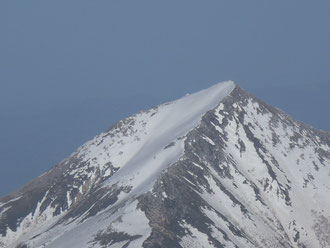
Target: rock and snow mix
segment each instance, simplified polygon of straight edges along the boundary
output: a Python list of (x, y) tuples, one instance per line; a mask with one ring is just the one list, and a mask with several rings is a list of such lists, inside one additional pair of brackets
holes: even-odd
[[(0, 199), (0, 247), (167, 247), (330, 247), (330, 217), (330, 135), (293, 120), (282, 112), (261, 102), (242, 90), (232, 82), (228, 81), (172, 102), (161, 105), (120, 121), (117, 125), (86, 143), (69, 157), (31, 183), (14, 193)], [(25, 203), (29, 208), (21, 208)]]

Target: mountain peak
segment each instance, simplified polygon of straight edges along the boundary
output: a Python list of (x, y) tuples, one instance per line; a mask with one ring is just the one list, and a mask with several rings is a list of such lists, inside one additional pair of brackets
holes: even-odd
[(319, 131), (295, 121), (284, 113), (260, 101), (228, 80), (201, 91), (137, 114), (123, 120), (109, 130), (100, 134), (50, 170), (16, 192), (0, 199), (0, 247), (132, 247), (143, 247), (147, 248), (162, 247), (307, 247), (329, 247), (330, 217), (329, 201), (330, 187), (330, 135)]
[[(209, 88), (184, 97), (172, 102), (166, 103), (147, 111), (138, 114), (119, 123), (119, 127), (102, 134), (86, 144), (78, 151), (78, 157), (84, 161), (88, 161), (92, 160), (99, 165), (111, 157), (113, 162), (119, 170), (114, 177), (111, 177), (111, 183), (117, 180), (130, 182), (127, 186), (134, 188), (134, 194), (145, 192), (148, 187), (152, 186), (159, 173), (165, 169), (172, 163), (179, 159), (182, 155), (184, 151), (184, 136), (199, 124), (203, 115), (208, 111), (216, 107), (221, 101), (225, 97), (234, 89), (234, 84), (230, 81), (217, 84)], [(143, 176), (137, 176), (141, 171), (145, 171)], [(115, 148), (112, 145), (117, 144)]]

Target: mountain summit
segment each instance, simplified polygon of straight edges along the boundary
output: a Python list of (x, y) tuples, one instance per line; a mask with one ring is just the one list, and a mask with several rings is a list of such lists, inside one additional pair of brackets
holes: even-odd
[(86, 143), (70, 156), (45, 173), (15, 192), (0, 199), (0, 247), (19, 248), (34, 248), (38, 247), (57, 248), (61, 247), (79, 248), (86, 247), (137, 248), (180, 247), (184, 248), (233, 247), (243, 248), (268, 247), (321, 248), (330, 247), (330, 134), (296, 121), (283, 112), (264, 103), (243, 90), (232, 82), (228, 81), (214, 85), (208, 89), (186, 96), (176, 101), (163, 104), (125, 119)]

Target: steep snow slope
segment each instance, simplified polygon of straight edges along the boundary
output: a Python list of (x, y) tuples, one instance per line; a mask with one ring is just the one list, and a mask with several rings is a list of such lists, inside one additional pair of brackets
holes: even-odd
[(85, 144), (69, 157), (47, 172), (16, 192), (0, 199), (0, 247), (239, 247), (330, 247), (330, 135), (295, 121), (284, 113), (265, 104), (241, 89), (232, 82), (225, 82), (170, 103), (164, 104), (121, 121), (108, 131), (101, 134)]
[[(44, 231), (63, 217), (69, 208), (82, 196), (95, 186), (115, 189), (120, 188), (114, 193), (122, 196), (115, 204), (119, 205), (124, 201), (151, 189), (152, 185), (161, 171), (174, 162), (183, 154), (184, 135), (198, 125), (203, 114), (217, 105), (219, 101), (231, 92), (234, 87), (234, 83), (229, 81), (215, 85), (210, 88), (191, 95), (186, 96), (176, 101), (161, 105), (148, 111), (144, 111), (120, 122), (107, 132), (101, 134), (85, 144), (68, 159), (42, 177), (42, 184), (55, 174), (60, 174), (59, 181), (64, 184), (59, 187), (58, 182), (54, 183), (50, 190), (46, 191), (47, 186), (42, 188), (37, 205), (27, 216), (19, 216), (17, 223), (13, 223), (10, 229), (3, 224), (1, 231), (7, 236), (2, 243), (13, 243), (13, 247), (31, 236), (36, 225), (42, 229), (37, 228), (36, 235)], [(84, 205), (93, 204), (95, 208), (96, 203), (92, 201)], [(113, 193), (110, 189), (109, 198), (113, 197)], [(2, 213), (6, 218), (6, 210)], [(18, 208), (18, 202), (14, 207)], [(21, 195), (23, 191), (16, 194)], [(64, 170), (58, 173), (57, 170)], [(102, 195), (102, 199), (107, 196)], [(30, 201), (26, 198), (25, 202)], [(54, 212), (56, 216), (53, 219)], [(78, 215), (83, 213), (75, 213)]]
[[(90, 162), (102, 170), (104, 165), (110, 161), (115, 167), (121, 169), (103, 185), (118, 184), (132, 187), (131, 194), (139, 194), (151, 188), (159, 173), (180, 157), (184, 151), (183, 147), (184, 139), (179, 139), (185, 136), (188, 132), (199, 124), (202, 116), (209, 110), (214, 108), (219, 102), (233, 90), (234, 86), (234, 82), (225, 82), (214, 86), (206, 90), (190, 95), (188, 95), (176, 101), (162, 105), (149, 111), (141, 113), (129, 119), (129, 126), (124, 126), (124, 132), (130, 132), (130, 135), (125, 136), (120, 133), (119, 136), (112, 137), (111, 133), (105, 133), (97, 137), (83, 146), (78, 152), (77, 157), (82, 159), (85, 162)], [(74, 170), (70, 173), (74, 174), (78, 171)]]

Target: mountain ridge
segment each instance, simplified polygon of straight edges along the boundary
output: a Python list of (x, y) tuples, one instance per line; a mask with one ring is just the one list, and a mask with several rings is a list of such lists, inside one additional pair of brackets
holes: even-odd
[[(196, 125), (189, 122), (189, 128), (181, 130), (171, 129), (159, 146), (144, 144), (144, 136), (153, 132), (151, 118), (158, 118), (167, 107), (169, 113), (153, 125), (165, 129), (181, 120), (186, 128), (189, 107), (201, 105), (200, 98), (188, 101), (175, 117), (169, 120), (175, 111), (175, 102), (167, 103), (125, 119), (81, 147), (68, 158), (13, 194), (0, 199), (0, 245), (36, 247), (54, 247), (70, 243), (71, 247), (192, 247), (277, 247), (326, 247), (330, 242), (325, 232), (330, 229), (329, 221), (330, 211), (322, 197), (313, 197), (317, 193), (326, 196), (322, 190), (329, 192), (330, 186), (327, 181), (330, 157), (330, 135), (294, 120), (283, 112), (264, 103), (231, 82), (227, 82), (226, 94), (219, 87), (226, 84), (218, 84), (204, 91), (206, 101), (214, 93), (214, 103), (212, 108), (206, 102), (199, 115), (193, 114)], [(317, 200), (321, 207), (316, 209), (313, 218), (310, 207), (299, 213), (297, 206), (305, 201), (291, 196), (305, 192), (311, 201)], [(87, 223), (97, 229), (85, 235), (87, 240), (75, 240), (73, 233), (86, 231)], [(315, 231), (309, 222), (301, 220), (301, 216), (306, 214), (310, 222), (320, 218), (324, 230)], [(308, 154), (312, 159), (303, 158), (295, 155), (297, 151)], [(161, 132), (154, 132), (151, 141), (156, 142)], [(219, 101), (214, 90), (218, 88), (222, 97)], [(297, 215), (290, 218), (286, 208)], [(139, 142), (143, 146), (129, 147)], [(317, 187), (318, 191), (313, 191), (308, 187)], [(22, 198), (14, 199), (22, 192)], [(287, 167), (289, 158), (292, 166)], [(181, 99), (192, 98), (194, 94)], [(302, 167), (301, 172), (297, 171), (298, 166)], [(141, 225), (134, 230), (133, 225)], [(231, 211), (241, 218), (234, 217)], [(285, 149), (278, 148), (280, 143)], [(294, 175), (303, 174), (301, 178)], [(149, 183), (147, 177), (153, 178)], [(114, 142), (107, 142), (113, 138)], [(46, 223), (46, 227), (39, 229)]]

